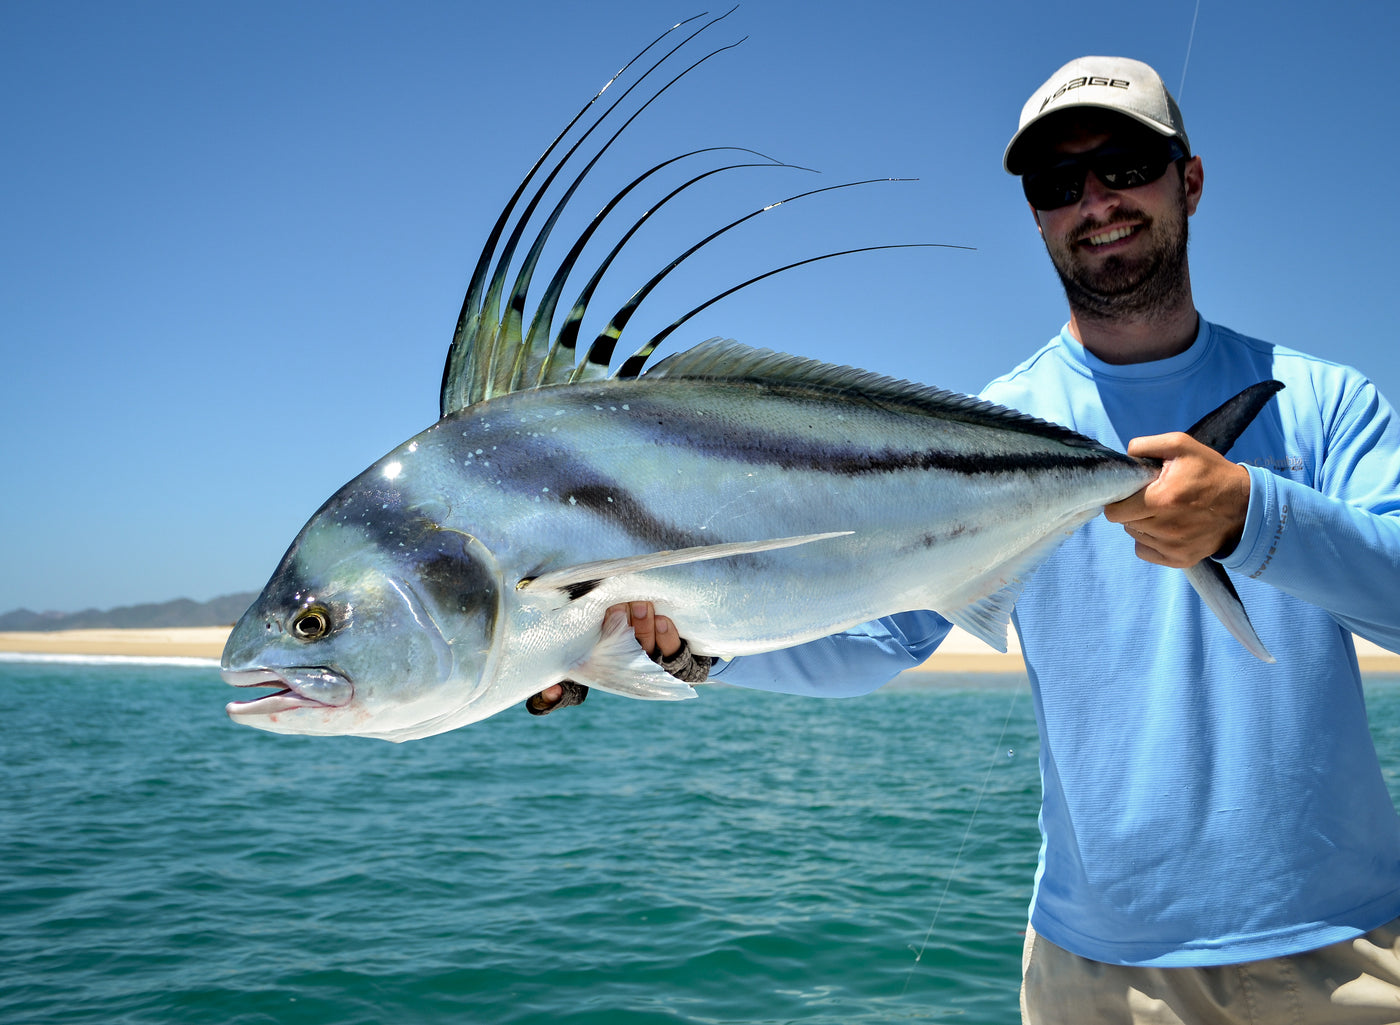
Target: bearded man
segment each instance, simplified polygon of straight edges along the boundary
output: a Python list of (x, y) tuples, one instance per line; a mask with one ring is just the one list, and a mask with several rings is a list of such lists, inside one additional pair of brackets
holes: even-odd
[[(1134, 59), (1085, 57), (1061, 67), (1027, 102), (1004, 156), (1005, 170), (1020, 177), (1031, 212), (1068, 299), (1069, 321), (1054, 339), (983, 391), (983, 398), (1050, 420), (1163, 466), (1158, 479), (1074, 533), (1029, 580), (1014, 612), (1039, 722), (1043, 840), (1023, 958), (1022, 1017), (1035, 1025), (1105, 1023), (1400, 1023), (1400, 829), (1370, 736), (1352, 633), (1400, 651), (1400, 422), (1374, 386), (1355, 370), (1207, 322), (1193, 306), (1186, 229), (1201, 200), (1205, 176), (1176, 103), (1155, 71)], [(710, 674), (737, 686), (827, 696), (863, 694), (925, 659), (950, 628), (935, 612), (907, 612), (802, 646), (719, 665)], [(1275, 664), (1258, 661), (1235, 642), (1177, 572), (1208, 557), (1228, 569)], [(1224, 457), (1179, 431), (1249, 385), (1273, 378), (1286, 385)], [(669, 655), (685, 648), (675, 627), (642, 603), (631, 614), (645, 648)]]

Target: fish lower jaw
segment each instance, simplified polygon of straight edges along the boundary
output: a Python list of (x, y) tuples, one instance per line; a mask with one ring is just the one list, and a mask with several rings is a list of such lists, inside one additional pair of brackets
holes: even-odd
[(319, 700), (300, 692), (287, 680), (275, 671), (263, 669), (248, 670), (223, 670), (221, 674), (226, 682), (233, 686), (242, 688), (261, 687), (278, 688), (271, 693), (260, 695), (249, 700), (228, 702), (225, 707), (226, 714), (235, 718), (272, 715), (301, 708), (313, 708), (330, 709), (348, 703), (350, 695), (346, 695), (344, 702)]
[(307, 707), (308, 703), (299, 699), (291, 691), (282, 691), (252, 700), (230, 702), (225, 705), (226, 714), (233, 718), (269, 715), (287, 711), (301, 707)]

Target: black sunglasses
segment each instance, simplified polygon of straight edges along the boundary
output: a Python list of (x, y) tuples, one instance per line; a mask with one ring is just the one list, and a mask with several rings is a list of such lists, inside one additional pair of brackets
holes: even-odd
[(1168, 166), (1188, 155), (1174, 138), (1161, 145), (1122, 147), (1107, 146), (1025, 174), (1022, 178), (1023, 191), (1028, 201), (1038, 210), (1054, 210), (1079, 201), (1083, 194), (1087, 174), (1091, 171), (1105, 187), (1116, 190), (1132, 189), (1161, 179)]

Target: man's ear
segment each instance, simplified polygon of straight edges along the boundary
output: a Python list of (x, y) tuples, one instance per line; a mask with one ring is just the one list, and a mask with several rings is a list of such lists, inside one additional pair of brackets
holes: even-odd
[(1035, 208), (1033, 204), (1027, 203), (1031, 211), (1037, 227), (1038, 232), (1043, 236), (1043, 227), (1041, 224), (1039, 211)]
[(1194, 215), (1203, 193), (1204, 171), (1200, 156), (1193, 156), (1185, 164), (1183, 175), (1183, 183), (1186, 208), (1188, 216)]

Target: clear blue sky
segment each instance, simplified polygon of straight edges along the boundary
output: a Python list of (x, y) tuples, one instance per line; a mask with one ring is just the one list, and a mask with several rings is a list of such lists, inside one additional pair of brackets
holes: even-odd
[[(6, 477), (0, 507), (0, 607), (69, 610), (259, 589), (302, 522), (344, 481), (436, 418), (440, 368), (469, 273), (488, 227), (524, 171), (567, 119), (627, 58), (667, 26), (704, 8), (670, 0), (485, 3), (44, 2), (0, 4), (0, 353), (0, 427)], [(721, 303), (673, 339), (672, 350), (717, 334), (973, 392), (1058, 331), (1064, 301), (1017, 188), (998, 163), (1023, 101), (1062, 62), (1087, 52), (1132, 55), (1155, 65), (1180, 97), (1207, 179), (1190, 255), (1198, 308), (1235, 329), (1355, 364), (1400, 400), (1395, 103), (1400, 4), (1367, 2), (1243, 4), (1204, 0), (1178, 0), (1100, 8), (1015, 0), (995, 3), (750, 0), (711, 34), (717, 44), (749, 36), (643, 114), (579, 211), (651, 163), (699, 145), (745, 145), (824, 172), (748, 171), (702, 194), (639, 241), (624, 275), (648, 272), (726, 218), (813, 184), (887, 175), (921, 179), (784, 207), (658, 292), (635, 337), (749, 273), (822, 250), (894, 242), (948, 242), (977, 248), (869, 254), (795, 271)], [(615, 282), (618, 299), (641, 278)]]

